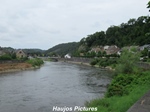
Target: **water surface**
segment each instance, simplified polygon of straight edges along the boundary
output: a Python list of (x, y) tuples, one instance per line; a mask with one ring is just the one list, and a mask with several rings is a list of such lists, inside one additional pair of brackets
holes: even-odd
[(91, 100), (96, 98), (103, 97), (106, 90), (106, 85), (109, 84), (110, 80), (111, 72), (102, 69), (89, 67), (85, 66), (76, 65), (60, 62), (45, 62), (45, 63), (40, 69), (10, 73), (0, 74), (0, 112), (52, 112), (52, 107), (55, 106), (68, 106), (66, 107), (75, 106), (84, 106), (84, 103)]

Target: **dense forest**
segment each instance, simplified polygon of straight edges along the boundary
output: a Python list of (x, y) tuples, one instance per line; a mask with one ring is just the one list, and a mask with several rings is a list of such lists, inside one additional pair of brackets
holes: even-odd
[(89, 47), (101, 45), (103, 46), (106, 45), (116, 45), (120, 47), (135, 45), (139, 45), (140, 46), (146, 44), (150, 44), (150, 27), (149, 29), (150, 23), (150, 17), (148, 16), (142, 16), (136, 19), (130, 19), (127, 23), (123, 23), (118, 26), (112, 26), (107, 29), (105, 33), (104, 31), (97, 32), (93, 34), (89, 35), (85, 38), (82, 38), (80, 42), (80, 45), (83, 45)]

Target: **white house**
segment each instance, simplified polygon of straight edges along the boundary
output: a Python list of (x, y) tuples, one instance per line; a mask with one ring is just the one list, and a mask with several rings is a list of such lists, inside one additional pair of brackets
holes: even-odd
[(107, 45), (105, 47), (104, 45), (104, 50), (106, 50), (110, 47)]
[(66, 58), (70, 59), (72, 57), (68, 54), (67, 54), (63, 57)]

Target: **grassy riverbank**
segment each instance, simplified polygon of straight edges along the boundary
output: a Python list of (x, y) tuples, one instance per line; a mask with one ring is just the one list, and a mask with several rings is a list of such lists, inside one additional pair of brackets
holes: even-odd
[(150, 77), (150, 71), (146, 71), (139, 74), (129, 74), (131, 75), (124, 74), (120, 74), (114, 77), (114, 78), (109, 86), (104, 98), (102, 99), (96, 99), (90, 102), (86, 103), (86, 106), (91, 107), (98, 107), (98, 112), (126, 112), (135, 102), (149, 90), (150, 90), (150, 81), (149, 83)]
[(141, 97), (149, 90), (150, 90), (150, 71), (147, 71), (138, 67), (136, 63), (139, 61), (139, 56), (141, 55), (136, 52), (130, 52), (127, 50), (125, 50), (117, 61), (117, 63), (115, 69), (115, 74), (110, 85), (109, 85), (106, 94), (105, 92), (105, 97), (102, 99), (96, 99), (86, 103), (86, 106), (89, 107), (97, 107), (98, 109), (98, 111), (96, 112), (125, 112)]

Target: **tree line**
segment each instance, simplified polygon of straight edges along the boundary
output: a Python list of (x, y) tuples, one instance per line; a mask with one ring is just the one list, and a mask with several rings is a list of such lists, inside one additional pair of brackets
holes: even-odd
[(101, 45), (103, 46), (106, 45), (116, 45), (120, 47), (135, 45), (141, 45), (139, 46), (146, 44), (150, 44), (150, 27), (149, 29), (150, 23), (150, 17), (148, 16), (142, 16), (136, 19), (135, 18), (131, 19), (126, 23), (123, 23), (118, 26), (111, 26), (105, 31), (96, 32), (96, 33), (89, 35), (86, 37), (81, 39), (80, 44), (81, 45), (89, 47)]

